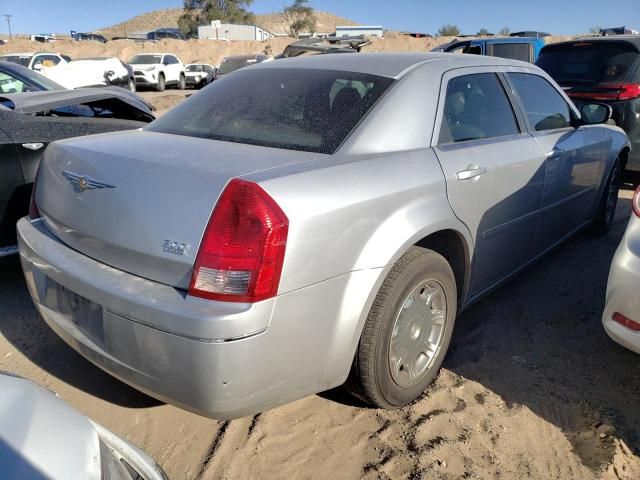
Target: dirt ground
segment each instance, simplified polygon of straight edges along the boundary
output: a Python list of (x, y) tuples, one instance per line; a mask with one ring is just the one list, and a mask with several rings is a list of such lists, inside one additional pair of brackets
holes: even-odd
[[(17, 258), (0, 262), (0, 369), (23, 375), (52, 390), (83, 413), (143, 448), (163, 466), (171, 479), (464, 479), (640, 479), (640, 374), (640, 357), (612, 343), (603, 331), (601, 321), (609, 265), (629, 218), (631, 190), (622, 192), (613, 232), (601, 239), (582, 234), (564, 244), (551, 255), (461, 315), (442, 372), (426, 396), (409, 407), (392, 412), (366, 408), (335, 389), (255, 416), (229, 422), (217, 422), (157, 402), (110, 377), (70, 349), (44, 324), (31, 304)], [(185, 93), (143, 94), (157, 101)]]

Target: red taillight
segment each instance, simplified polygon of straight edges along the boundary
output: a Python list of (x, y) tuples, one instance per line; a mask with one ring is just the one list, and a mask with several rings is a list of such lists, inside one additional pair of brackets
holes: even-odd
[(36, 195), (36, 189), (38, 178), (40, 172), (40, 168), (41, 162), (37, 169), (36, 174), (32, 188), (29, 207), (29, 218), (32, 220), (40, 218), (40, 213), (37, 207), (35, 199)]
[(636, 190), (634, 194), (632, 202), (633, 210), (636, 216), (640, 218), (640, 185)]
[(278, 205), (258, 184), (236, 179), (228, 184), (215, 207), (206, 229), (199, 249), (189, 290), (189, 295), (215, 300), (235, 302), (247, 302), (251, 303), (273, 297), (277, 294), (284, 259), (289, 221)]
[(630, 83), (605, 83), (598, 85), (598, 88), (606, 89), (606, 91), (576, 92), (567, 92), (570, 97), (575, 98), (584, 98), (594, 100), (628, 100), (640, 97), (640, 84)]
[(638, 323), (617, 312), (613, 314), (612, 319), (616, 322), (634, 331), (640, 331), (640, 323)]

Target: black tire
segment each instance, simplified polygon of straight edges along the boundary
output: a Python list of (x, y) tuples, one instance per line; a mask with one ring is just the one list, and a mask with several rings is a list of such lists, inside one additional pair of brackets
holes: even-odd
[(158, 81), (155, 87), (156, 91), (161, 92), (165, 91), (166, 85), (164, 74), (160, 73), (158, 77)]
[(603, 235), (609, 232), (612, 227), (618, 200), (618, 196), (622, 177), (622, 163), (619, 157), (613, 165), (610, 172), (603, 190), (602, 195), (598, 203), (597, 209), (590, 227), (590, 233), (594, 235)]
[(134, 79), (129, 79), (128, 84), (128, 88), (131, 92), (135, 93), (136, 91), (136, 84)]
[[(385, 279), (374, 301), (364, 326), (349, 379), (345, 387), (362, 400), (376, 407), (393, 409), (402, 407), (412, 402), (421, 396), (437, 374), (448, 349), (455, 321), (457, 304), (457, 291), (454, 274), (448, 262), (439, 253), (419, 247), (412, 247), (396, 263)], [(411, 292), (421, 283), (427, 281), (434, 281), (441, 286), (445, 296), (446, 310), (444, 332), (438, 348), (426, 370), (409, 386), (402, 386), (395, 381), (391, 372), (390, 361), (390, 341), (396, 318)]]
[(179, 90), (185, 90), (186, 88), (186, 79), (184, 75), (185, 74), (180, 74), (179, 80), (177, 86)]

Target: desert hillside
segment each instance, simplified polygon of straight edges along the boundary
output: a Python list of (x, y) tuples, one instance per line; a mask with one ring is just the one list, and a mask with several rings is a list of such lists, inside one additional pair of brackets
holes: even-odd
[[(163, 27), (168, 28), (177, 28), (177, 21), (183, 11), (180, 7), (171, 9), (161, 9), (145, 13), (137, 16), (129, 20), (98, 30), (98, 32), (108, 37), (123, 36), (136, 32), (144, 32)], [(317, 27), (317, 31), (325, 33), (334, 32), (337, 25), (358, 25), (354, 21), (326, 12), (316, 11)], [(256, 15), (256, 24), (267, 31), (274, 33), (281, 33), (286, 31), (286, 27), (278, 13), (272, 13), (263, 15)]]

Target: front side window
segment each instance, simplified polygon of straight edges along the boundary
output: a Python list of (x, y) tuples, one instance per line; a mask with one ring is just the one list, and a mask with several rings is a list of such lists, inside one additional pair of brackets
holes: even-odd
[(220, 79), (196, 96), (191, 97), (147, 127), (150, 131), (286, 149), (333, 154), (385, 91), (392, 85), (393, 79), (360, 73), (321, 70), (273, 68), (268, 71), (250, 69), (238, 71), (231, 76)]
[(571, 110), (568, 104), (556, 89), (545, 79), (537, 75), (520, 73), (509, 73), (508, 77), (513, 87), (520, 99), (531, 126), (535, 131), (544, 131), (570, 127), (572, 119)]
[(465, 75), (453, 78), (448, 82), (439, 139), (439, 143), (443, 144), (506, 136), (521, 133), (509, 100), (496, 74), (491, 73)]

